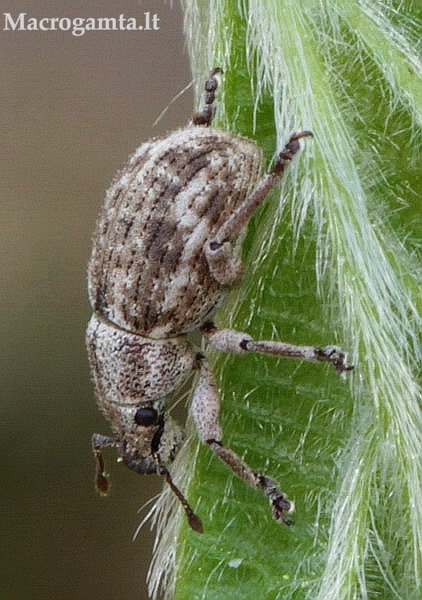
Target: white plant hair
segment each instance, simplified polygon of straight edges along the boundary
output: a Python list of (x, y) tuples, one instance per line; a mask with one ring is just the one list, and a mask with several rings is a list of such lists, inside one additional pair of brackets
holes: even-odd
[[(341, 475), (334, 503), (323, 571), (306, 597), (318, 600), (369, 600), (368, 569), (378, 571), (390, 589), (392, 599), (412, 600), (403, 594), (404, 582), (412, 582), (413, 600), (422, 597), (422, 433), (421, 390), (417, 375), (421, 359), (421, 326), (421, 268), (416, 258), (418, 248), (398, 238), (379, 212), (373, 182), (378, 181), (392, 198), (395, 193), (387, 188), (389, 175), (382, 170), (382, 142), (376, 140), (364, 149), (352, 134), (351, 123), (363, 119), (358, 102), (343, 86), (335, 55), (348, 56), (350, 67), (361, 64), (362, 74), (376, 72), (386, 91), (387, 115), (399, 109), (409, 115), (408, 143), (415, 161), (421, 140), (422, 104), (421, 26), (401, 14), (400, 3), (389, 0), (322, 0), (315, 2), (268, 0), (237, 0), (238, 9), (245, 16), (247, 58), (257, 110), (263, 93), (274, 97), (274, 119), (279, 149), (292, 132), (308, 128), (316, 135), (301, 157), (300, 168), (293, 164), (289, 178), (289, 204), (297, 237), (304, 222), (312, 214), (316, 239), (316, 269), (320, 289), (344, 345), (351, 350), (352, 359), (359, 367), (350, 381), (355, 404), (353, 433), (341, 459)], [(226, 71), (237, 69), (232, 50), (233, 33), (224, 17), (225, 2), (216, 0), (182, 0), (186, 35), (198, 105), (202, 92), (204, 73), (216, 65)], [(157, 542), (149, 579), (151, 596), (156, 599), (162, 589), (166, 599), (172, 598), (180, 512), (168, 490), (152, 510), (157, 528)], [(277, 252), (276, 226), (286, 205), (282, 200), (276, 218), (263, 224), (272, 231), (255, 249), (254, 264), (262, 261), (269, 252)], [(187, 491), (190, 476), (183, 465), (194, 460), (192, 447), (182, 450), (172, 471), (179, 486)], [(380, 525), (379, 511), (387, 502), (391, 522)], [(220, 123), (232, 129), (236, 126), (220, 116)], [(224, 84), (219, 91), (224, 107)]]

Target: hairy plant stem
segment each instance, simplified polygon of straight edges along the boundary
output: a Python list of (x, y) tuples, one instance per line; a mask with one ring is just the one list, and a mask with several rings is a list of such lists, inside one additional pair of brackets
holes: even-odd
[[(260, 498), (237, 483), (204, 449), (186, 448), (177, 460), (175, 478), (186, 486), (195, 461), (195, 475), (189, 484), (189, 498), (197, 498), (196, 511), (204, 516), (205, 533), (200, 537), (189, 531), (173, 513), (158, 525), (157, 552), (150, 580), (153, 595), (163, 581), (167, 598), (207, 598), (357, 600), (373, 598), (415, 600), (422, 595), (422, 424), (420, 374), (421, 288), (420, 245), (422, 230), (420, 158), (422, 102), (421, 27), (418, 3), (364, 0), (296, 1), (287, 0), (183, 1), (187, 46), (190, 54), (198, 107), (204, 78), (211, 67), (220, 66), (224, 71), (218, 114), (219, 125), (255, 139), (265, 150), (268, 163), (293, 131), (312, 130), (314, 134), (282, 183), (280, 196), (269, 201), (250, 226), (244, 254), (249, 265), (243, 286), (231, 295), (219, 321), (251, 332), (254, 336), (317, 344), (338, 341), (350, 352), (357, 368), (346, 384), (321, 368), (252, 359), (218, 359), (216, 365), (224, 392), (223, 416), (226, 438), (250, 462), (282, 479), (282, 487), (297, 503), (296, 530), (282, 530), (272, 523)], [(176, 580), (170, 576), (175, 557), (178, 538)], [(168, 511), (163, 497), (155, 513)]]

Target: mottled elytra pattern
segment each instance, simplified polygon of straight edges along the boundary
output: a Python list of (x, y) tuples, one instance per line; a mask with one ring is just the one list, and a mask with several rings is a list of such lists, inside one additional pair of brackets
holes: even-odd
[(176, 131), (168, 136), (142, 145), (131, 158), (107, 193), (103, 211), (98, 222), (92, 257), (89, 267), (89, 288), (92, 305), (110, 321), (128, 330), (155, 338), (180, 334), (199, 327), (221, 299), (222, 288), (211, 274), (203, 250), (206, 243), (212, 241), (221, 226), (248, 195), (258, 179), (261, 165), (261, 152), (258, 146), (249, 140), (215, 129), (200, 127), (191, 127)]
[(167, 413), (168, 402), (195, 371), (199, 374), (193, 390), (190, 410), (199, 438), (246, 483), (261, 490), (268, 499), (274, 519), (291, 525), (288, 513), (294, 508), (272, 478), (250, 468), (234, 451), (222, 443), (223, 432), (219, 421), (220, 399), (211, 369), (204, 355), (196, 351), (186, 334), (197, 329), (219, 351), (243, 354), (251, 352), (332, 364), (339, 373), (348, 370), (343, 353), (334, 347), (317, 348), (274, 341), (255, 341), (249, 334), (229, 329), (217, 329), (210, 319), (230, 286), (239, 281), (243, 269), (238, 250), (249, 219), (284, 173), (285, 168), (300, 149), (300, 139), (313, 135), (307, 131), (293, 134), (277, 157), (271, 170), (260, 177), (262, 154), (260, 148), (250, 140), (211, 127), (219, 68), (212, 70), (206, 84), (204, 111), (195, 114), (189, 126), (140, 146), (117, 176), (107, 194), (97, 225), (88, 272), (89, 297), (94, 313), (89, 323), (86, 338), (89, 359), (99, 407), (112, 426), (113, 437), (93, 434), (92, 445), (96, 461), (96, 488), (105, 495), (109, 488), (102, 451), (108, 445), (117, 448), (121, 462), (139, 474), (155, 473), (162, 476), (182, 505), (192, 529), (201, 533), (202, 523), (172, 479), (168, 468), (183, 441), (183, 432)]

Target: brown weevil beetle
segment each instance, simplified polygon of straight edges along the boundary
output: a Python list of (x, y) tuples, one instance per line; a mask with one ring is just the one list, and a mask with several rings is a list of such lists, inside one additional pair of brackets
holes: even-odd
[(293, 134), (277, 157), (270, 171), (261, 176), (262, 151), (253, 141), (212, 127), (218, 67), (210, 72), (205, 88), (205, 107), (187, 127), (142, 144), (119, 173), (108, 191), (97, 224), (88, 272), (89, 298), (94, 312), (87, 329), (87, 349), (99, 407), (111, 424), (113, 437), (93, 434), (92, 445), (96, 460), (96, 486), (101, 493), (107, 493), (108, 485), (102, 453), (104, 447), (115, 446), (123, 463), (140, 474), (154, 473), (163, 476), (184, 507), (190, 526), (197, 531), (202, 531), (202, 523), (172, 480), (168, 468), (183, 441), (182, 430), (165, 411), (169, 401), (196, 369), (198, 376), (194, 389), (190, 409), (199, 438), (246, 483), (262, 490), (269, 500), (274, 518), (289, 525), (292, 503), (278, 489), (274, 480), (251, 468), (232, 450), (222, 443), (222, 429), (219, 422), (220, 400), (211, 370), (204, 355), (196, 351), (187, 336), (198, 329), (211, 345), (223, 352), (243, 353), (254, 352), (311, 361), (328, 361), (340, 373), (351, 368), (345, 364), (344, 354), (335, 347), (318, 348), (271, 341), (256, 341), (247, 334), (230, 329), (217, 329), (211, 320), (228, 289), (239, 281), (242, 273), (239, 246), (250, 217), (281, 178), (286, 167), (300, 149), (299, 139), (313, 135), (308, 131)]

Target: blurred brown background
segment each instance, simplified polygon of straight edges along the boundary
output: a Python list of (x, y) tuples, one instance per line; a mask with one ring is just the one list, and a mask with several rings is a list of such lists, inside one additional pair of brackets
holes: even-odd
[(161, 0), (106, 0), (62, 2), (50, 0), (3, 1), (1, 13), (10, 12), (15, 19), (23, 11), (30, 17), (136, 17), (142, 23), (145, 11), (158, 14), (160, 31), (98, 31), (77, 38), (69, 32), (4, 31), (4, 16), (0, 14), (0, 121), (1, 143), (0, 233), (1, 415), (1, 564), (0, 597), (7, 600), (146, 599), (145, 575), (150, 561), (152, 537), (146, 527), (134, 543), (131, 538), (142, 516), (136, 512), (162, 485), (155, 477), (139, 477), (115, 463), (115, 453), (106, 454), (113, 485), (112, 496), (104, 500), (93, 492), (94, 465), (90, 447), (91, 432), (109, 433), (108, 426), (95, 407), (84, 346), (84, 328), (90, 312), (86, 296), (86, 265), (90, 250), (90, 238), (103, 195), (113, 175), (140, 142), (187, 122), (193, 107), (190, 90), (177, 100), (157, 127), (151, 127), (158, 114), (189, 81), (190, 74), (184, 44), (180, 7)]

